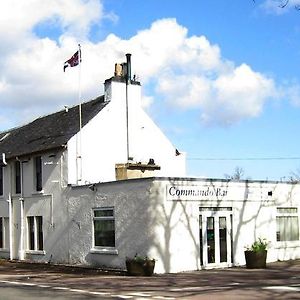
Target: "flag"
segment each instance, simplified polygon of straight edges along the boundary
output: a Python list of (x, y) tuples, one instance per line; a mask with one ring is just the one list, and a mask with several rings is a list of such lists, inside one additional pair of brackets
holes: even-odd
[(80, 62), (81, 64), (81, 51), (79, 48), (78, 52), (77, 50), (72, 57), (64, 63), (64, 72), (67, 67), (73, 67), (77, 66)]

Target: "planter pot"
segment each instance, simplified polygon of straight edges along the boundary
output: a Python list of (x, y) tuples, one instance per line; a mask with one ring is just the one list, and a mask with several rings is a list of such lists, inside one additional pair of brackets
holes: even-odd
[(155, 264), (155, 260), (141, 260), (127, 259), (126, 262), (126, 266), (128, 275), (135, 276), (152, 276), (154, 271)]
[(246, 267), (250, 269), (261, 268), (266, 268), (266, 264), (267, 252), (266, 250), (264, 251), (260, 251), (256, 252), (252, 251), (247, 251), (243, 252), (245, 253)]

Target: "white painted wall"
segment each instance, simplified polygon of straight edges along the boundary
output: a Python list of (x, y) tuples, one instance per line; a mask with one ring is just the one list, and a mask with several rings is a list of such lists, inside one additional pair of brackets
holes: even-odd
[[(15, 259), (22, 259), (20, 252), (25, 251), (25, 259), (32, 259), (36, 261), (49, 261), (51, 254), (58, 250), (60, 256), (65, 258), (62, 261), (67, 262), (67, 256), (63, 253), (68, 253), (66, 244), (63, 248), (54, 247), (60, 238), (60, 233), (59, 228), (65, 230), (64, 221), (66, 215), (62, 201), (63, 190), (66, 186), (66, 182), (67, 173), (65, 168), (66, 164), (66, 155), (61, 151), (42, 153), (42, 173), (43, 189), (40, 193), (35, 191), (35, 187), (34, 156), (21, 159), (23, 176), (23, 190), (21, 194), (15, 194), (15, 186), (14, 161), (9, 161), (7, 166), (4, 168), (5, 172), (4, 185), (4, 195), (0, 199), (0, 217), (9, 217), (9, 205), (8, 201), (11, 195), (12, 207), (11, 232), (12, 248), (11, 258)], [(48, 251), (43, 254), (39, 253), (28, 252), (28, 239), (27, 216), (43, 216), (44, 246)], [(22, 225), (21, 212), (21, 198), (24, 202), (24, 220), (23, 218), (24, 229), (23, 234), (21, 230)], [(0, 252), (1, 257), (10, 257), (5, 248), (5, 251)], [(57, 250), (49, 251), (54, 248)]]
[[(268, 251), (268, 262), (300, 258), (300, 241), (288, 242), (276, 242), (276, 207), (297, 207), (300, 220), (300, 188), (300, 184), (254, 182), (233, 182), (222, 180), (212, 180), (177, 178), (147, 178), (118, 181), (96, 184), (93, 191), (87, 186), (63, 187), (58, 189), (56, 179), (61, 178), (59, 161), (67, 158), (57, 155), (45, 173), (47, 179), (44, 194), (24, 193), (24, 216), (43, 216), (44, 238), (44, 253), (34, 253), (25, 251), (25, 258), (35, 261), (50, 261), (56, 263), (82, 264), (120, 268), (125, 269), (125, 259), (136, 254), (152, 256), (157, 260), (155, 269), (157, 273), (186, 271), (200, 269), (199, 220), (199, 207), (231, 207), (233, 220), (233, 265), (245, 265), (244, 248), (259, 237), (267, 238), (270, 243)], [(115, 212), (116, 246), (113, 251), (93, 249), (93, 208), (113, 207)], [(13, 198), (14, 214), (13, 225), (14, 247), (13, 257), (17, 259), (20, 248), (20, 202), (16, 194)], [(169, 188), (181, 188), (215, 191), (205, 195), (183, 196), (177, 197), (168, 194)], [(8, 204), (3, 198), (0, 202), (1, 216), (8, 216)], [(31, 171), (31, 159), (25, 166), (29, 175)], [(26, 248), (27, 232), (25, 228), (24, 247)], [(7, 257), (7, 251), (0, 252), (1, 257)], [(272, 196), (267, 194), (272, 190)]]
[[(245, 246), (250, 244), (259, 237), (267, 238), (270, 243), (268, 254), (268, 262), (291, 259), (300, 258), (300, 241), (290, 242), (276, 242), (276, 210), (278, 206), (291, 207), (298, 207), (298, 216), (300, 211), (299, 201), (300, 185), (277, 183), (263, 183), (229, 182), (225, 181), (185, 179), (150, 178), (148, 179), (139, 179), (97, 184), (94, 192), (85, 186), (69, 188), (63, 201), (67, 205), (65, 223), (58, 231), (62, 235), (54, 248), (65, 249), (65, 241), (68, 240), (68, 263), (75, 263), (120, 268), (125, 269), (125, 259), (136, 254), (152, 256), (157, 260), (155, 271), (159, 273), (184, 271), (200, 269), (199, 220), (199, 207), (232, 207), (233, 221), (233, 265), (245, 265), (244, 252)], [(93, 223), (92, 208), (115, 207), (116, 244), (115, 251), (97, 250), (93, 249)], [(181, 201), (167, 196), (169, 186), (188, 186), (200, 189), (216, 189), (220, 188), (227, 191), (226, 196), (181, 197)], [(55, 259), (62, 260), (58, 251)], [(267, 195), (270, 190), (274, 193), (271, 197)], [(67, 223), (67, 228), (63, 228)]]
[[(111, 181), (115, 181), (115, 163), (127, 163), (126, 99), (126, 83), (111, 80), (106, 87), (106, 98), (110, 101), (106, 107), (82, 129), (81, 137), (82, 141), (82, 184)], [(141, 107), (141, 86), (136, 84), (128, 85), (129, 145), (129, 157), (133, 157), (133, 162), (137, 162), (148, 163), (150, 158), (154, 158), (156, 163), (162, 167), (158, 174), (162, 176), (185, 176), (185, 154), (175, 156), (175, 148), (167, 138), (146, 114)], [(76, 147), (77, 133), (68, 143), (68, 182), (72, 184), (76, 184)]]

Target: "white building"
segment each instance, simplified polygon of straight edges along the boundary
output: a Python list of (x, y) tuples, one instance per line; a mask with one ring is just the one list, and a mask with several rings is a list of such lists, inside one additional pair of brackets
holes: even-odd
[(130, 55), (123, 69), (116, 65), (115, 77), (105, 81), (105, 95), (77, 106), (38, 119), (26, 125), (0, 134), (0, 151), (3, 155), (0, 170), (0, 256), (13, 259), (75, 264), (85, 264), (121, 268), (125, 268), (125, 257), (136, 254), (152, 256), (157, 259), (156, 272), (174, 272), (221, 266), (244, 265), (243, 248), (259, 237), (264, 237), (271, 241), (267, 261), (300, 258), (299, 223), (299, 184), (270, 182), (217, 180), (185, 178), (185, 156), (176, 149), (141, 108), (141, 85), (130, 78)]

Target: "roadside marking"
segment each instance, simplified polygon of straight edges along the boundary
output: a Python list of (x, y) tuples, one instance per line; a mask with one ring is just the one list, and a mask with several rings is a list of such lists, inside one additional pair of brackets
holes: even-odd
[(271, 286), (267, 287), (263, 287), (263, 289), (274, 290), (280, 290), (287, 291), (296, 292), (300, 291), (300, 287), (284, 286)]
[(40, 284), (37, 284), (38, 287), (43, 288), (49, 288), (52, 286)]
[(144, 297), (148, 297), (151, 295), (144, 293), (130, 293), (131, 296)]
[[(35, 287), (51, 289), (64, 291), (76, 293), (83, 293), (93, 295), (105, 296), (114, 298), (116, 297), (122, 299), (151, 299), (149, 298), (156, 299), (169, 300), (173, 300), (176, 299), (171, 297), (157, 296), (153, 296), (149, 293), (138, 293), (134, 292), (132, 293), (128, 292), (128, 294), (112, 294), (107, 292), (87, 291), (89, 290), (74, 289), (66, 287), (54, 286), (40, 284), (21, 282), (16, 281), (0, 280), (0, 283), (11, 285), (30, 286)], [(139, 297), (141, 298), (136, 298)]]
[(89, 291), (85, 290), (77, 289), (67, 288), (67, 290), (72, 292), (79, 293), (89, 293)]
[(133, 297), (134, 296), (120, 295), (111, 295), (111, 297), (117, 297), (123, 299), (132, 299)]
[(192, 291), (190, 292), (195, 291), (201, 291), (205, 288), (201, 287), (185, 287), (181, 288), (174, 288), (169, 290), (173, 292), (182, 291)]
[(88, 293), (94, 295), (98, 295), (105, 296), (110, 294), (106, 292), (95, 292), (92, 291)]
[[(52, 287), (52, 289), (57, 290), (69, 290), (69, 288), (65, 287)], [(40, 286), (39, 285), (39, 287), (40, 287)]]

